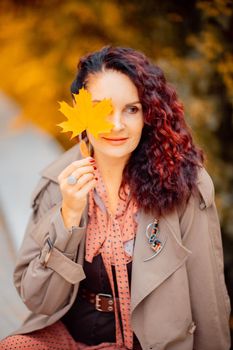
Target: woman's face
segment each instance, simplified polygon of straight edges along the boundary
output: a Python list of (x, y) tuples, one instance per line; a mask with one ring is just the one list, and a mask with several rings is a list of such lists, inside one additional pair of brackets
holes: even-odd
[(95, 138), (92, 134), (88, 133), (89, 139), (94, 149), (94, 153), (110, 158), (120, 158), (127, 160), (135, 149), (140, 141), (143, 125), (143, 117), (142, 106), (139, 100), (138, 92), (136, 87), (127, 75), (113, 70), (107, 70), (107, 71), (89, 75), (87, 83), (87, 90), (91, 93), (94, 102), (100, 101), (106, 98), (112, 99), (113, 111), (109, 118), (114, 125), (110, 133), (105, 133), (99, 134), (99, 138)]

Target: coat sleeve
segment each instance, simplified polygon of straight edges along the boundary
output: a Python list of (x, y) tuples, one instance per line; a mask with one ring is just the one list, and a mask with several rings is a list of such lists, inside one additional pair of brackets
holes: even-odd
[(223, 268), (223, 256), (221, 235), (219, 222), (214, 200), (214, 187), (211, 179), (204, 169), (202, 171), (201, 177), (198, 186), (199, 194), (191, 196), (185, 211), (181, 218), (181, 229), (183, 237), (183, 243), (192, 253), (187, 261), (187, 270), (189, 282), (191, 303), (193, 318), (196, 328), (194, 335), (194, 350), (230, 350), (230, 334), (229, 327), (230, 305), (229, 299), (225, 284)]
[(23, 301), (32, 312), (40, 314), (50, 315), (64, 307), (69, 301), (75, 284), (81, 281), (85, 276), (81, 263), (76, 263), (77, 252), (85, 234), (85, 226), (84, 219), (81, 220), (81, 226), (72, 230), (67, 230), (64, 225), (61, 214), (61, 201), (54, 204), (54, 197), (59, 190), (58, 185), (52, 183), (47, 180), (42, 178), (37, 188), (33, 197), (33, 212), (29, 221), (23, 241), (19, 251), (14, 274), (14, 282), (17, 290)]

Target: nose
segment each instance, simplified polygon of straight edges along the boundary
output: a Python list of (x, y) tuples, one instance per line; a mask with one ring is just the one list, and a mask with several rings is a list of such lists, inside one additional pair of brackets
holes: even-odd
[(112, 122), (114, 126), (113, 125), (112, 131), (119, 131), (123, 129), (124, 129), (124, 124), (123, 122), (121, 113), (120, 113), (116, 111), (114, 111), (113, 115), (112, 113), (111, 122)]

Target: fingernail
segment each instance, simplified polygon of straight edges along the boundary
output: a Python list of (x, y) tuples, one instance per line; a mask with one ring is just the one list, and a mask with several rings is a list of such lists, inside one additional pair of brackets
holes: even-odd
[(95, 166), (93, 166), (94, 170), (97, 170), (97, 167)]
[(95, 177), (95, 180), (98, 180), (98, 177)]
[(95, 160), (94, 159), (90, 159), (89, 162), (91, 163), (95, 163)]

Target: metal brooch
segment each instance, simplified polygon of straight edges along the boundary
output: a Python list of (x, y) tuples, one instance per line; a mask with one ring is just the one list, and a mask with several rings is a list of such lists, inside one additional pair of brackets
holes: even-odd
[(159, 237), (159, 229), (158, 227), (159, 221), (158, 219), (154, 219), (154, 222), (149, 224), (148, 225), (146, 231), (146, 236), (148, 240), (148, 242), (151, 248), (155, 253), (150, 257), (144, 260), (144, 262), (149, 260), (153, 258), (157, 255), (159, 254), (159, 253), (163, 248), (166, 241), (165, 240), (164, 245), (161, 241), (158, 237)]

